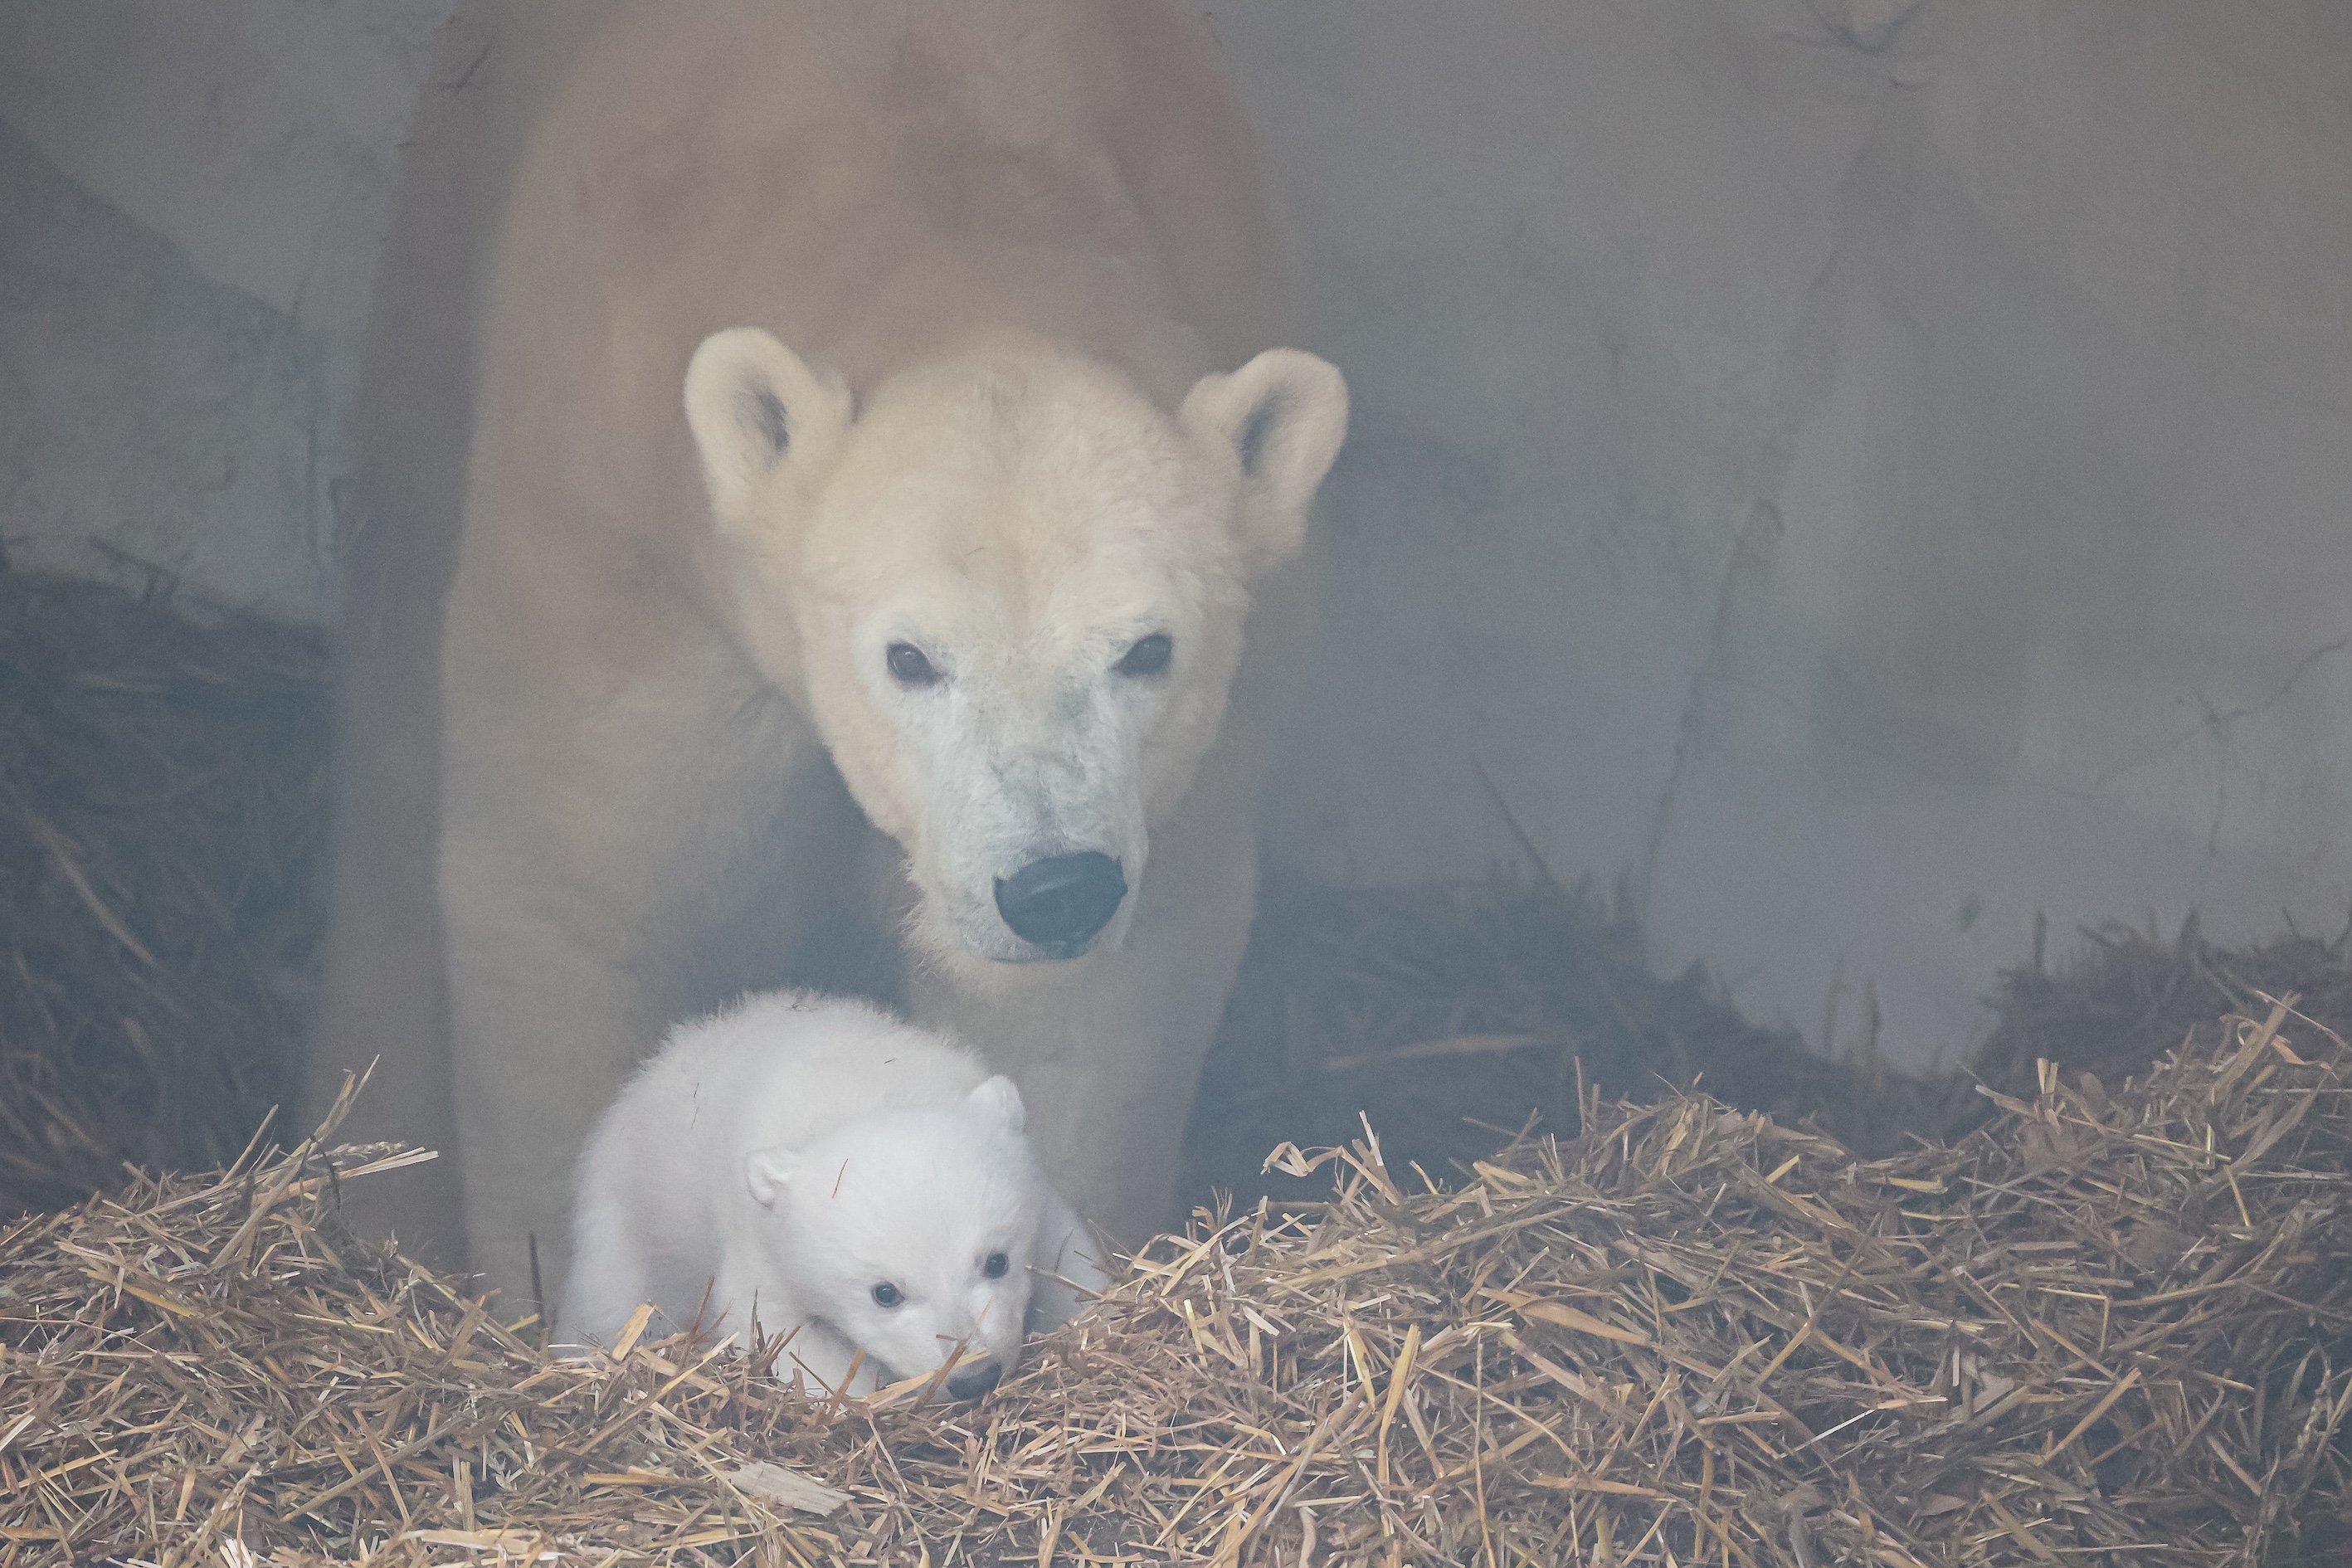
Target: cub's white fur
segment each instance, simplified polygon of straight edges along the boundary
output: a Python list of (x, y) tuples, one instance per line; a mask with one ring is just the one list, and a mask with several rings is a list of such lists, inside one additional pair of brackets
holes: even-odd
[(950, 1388), (978, 1393), (1016, 1364), (1024, 1326), (1058, 1323), (1105, 1278), (1078, 1219), (1042, 1177), (1024, 1134), (1019, 1090), (943, 1037), (903, 1025), (865, 1004), (778, 992), (677, 1028), (603, 1118), (579, 1162), (572, 1261), (560, 1322), (566, 1336), (610, 1343), (642, 1302), (656, 1305), (666, 1330), (702, 1320), (722, 1334), (793, 1332), (788, 1353), (826, 1387), (841, 1387), (862, 1350), (855, 1390), (933, 1371), (961, 1346)]

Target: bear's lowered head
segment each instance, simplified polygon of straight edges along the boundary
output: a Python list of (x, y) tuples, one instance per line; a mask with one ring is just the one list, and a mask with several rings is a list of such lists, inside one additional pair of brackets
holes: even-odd
[(1197, 382), (1173, 412), (1160, 409), (1121, 371), (1027, 337), (997, 337), (887, 378), (860, 405), (839, 375), (807, 363), (764, 330), (737, 327), (706, 340), (688, 370), (685, 403), (715, 519), (717, 586), (755, 664), (808, 712), (861, 808), (906, 850), (919, 900), (911, 931), (934, 960), (1016, 962), (1072, 959), (1125, 940), (1155, 826), (1165, 820), (1218, 734), (1240, 657), (1252, 584), (1300, 552), (1314, 494), (1335, 458), (1347, 423), (1347, 390), (1337, 370), (1308, 353), (1279, 348)]

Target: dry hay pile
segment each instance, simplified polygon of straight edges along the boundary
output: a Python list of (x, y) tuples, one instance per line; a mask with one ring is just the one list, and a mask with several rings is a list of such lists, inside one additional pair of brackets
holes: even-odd
[(1443, 1171), (1488, 1154), (1528, 1124), (1573, 1133), (1580, 1084), (1643, 1100), (1696, 1083), (1728, 1104), (1811, 1125), (1867, 1155), (1892, 1153), (1920, 1137), (1952, 1142), (1992, 1113), (1976, 1085), (2032, 1097), (2041, 1059), (2118, 1082), (2191, 1037), (2210, 1046), (2220, 1016), (2265, 1011), (2262, 997), (2298, 994), (2302, 1011), (2324, 1026), (2352, 1032), (2352, 927), (2326, 942), (2294, 931), (2257, 945), (2227, 949), (2204, 941), (2193, 914), (2174, 939), (2115, 925), (2082, 928), (2074, 954), (2052, 965), (2039, 921), (2031, 956), (2001, 973), (1990, 1004), (1993, 1028), (1957, 1071), (1897, 1069), (1883, 1055), (1875, 993), (1867, 975), (1830, 986), (1812, 1041), (1750, 1023), (1704, 964), (1668, 978), (1655, 974), (1640, 924), (1537, 867), (1535, 877), (1382, 890), (1274, 885), (1265, 895), (1187, 1133), (1191, 1192), (1303, 1195), (1307, 1188), (1278, 1173), (1254, 1175), (1262, 1150), (1282, 1141), (1339, 1142), (1367, 1111), (1391, 1155)]
[[(1282, 1141), (1339, 1142), (1367, 1112), (1393, 1156), (1442, 1171), (1488, 1154), (1529, 1123), (1572, 1133), (1581, 1086), (1640, 1100), (1696, 1083), (1720, 1100), (1793, 1123), (1807, 1116), (1851, 1146), (1875, 1154), (1903, 1146), (1905, 1132), (1938, 1133), (1980, 1119), (1983, 1102), (1958, 1076), (1897, 1072), (1880, 1058), (1874, 998), (1865, 982), (1824, 1008), (1828, 1053), (1789, 1030), (1762, 1028), (1743, 1018), (1722, 985), (1700, 964), (1669, 979), (1655, 975), (1639, 923), (1540, 872), (1535, 878), (1379, 890), (1275, 885), (1262, 897), (1249, 947), (1205, 1070), (1187, 1140), (1192, 1191), (1204, 1197), (1212, 1186), (1287, 1196), (1307, 1193), (1296, 1180), (1252, 1175), (1265, 1149)], [(2139, 1045), (2142, 1063), (2181, 1037)], [(2204, 1022), (2234, 1004), (2217, 995)]]
[(281, 1091), (282, 1058), (307, 1024), (323, 907), (329, 704), (326, 654), (320, 637), (243, 616), (182, 613), (166, 594), (144, 599), (116, 587), (10, 575), (0, 566), (0, 1215), (69, 1203), (121, 1180), (124, 1160), (159, 1167), (210, 1169), (230, 1159)]
[[(1863, 1162), (1830, 1140), (1686, 1095), (1641, 1108), (1587, 1100), (1579, 1140), (1523, 1142), (1444, 1193), (1365, 1143), (1317, 1159), (1342, 1178), (1330, 1200), (1286, 1214), (1267, 1206), (1158, 1245), (1096, 1310), (1036, 1346), (1024, 1372), (979, 1406), (944, 1407), (912, 1384), (874, 1403), (803, 1398), (759, 1375), (764, 1361), (671, 1342), (581, 1364), (551, 1361), (446, 1282), (332, 1235), (333, 1188), (309, 1144), (210, 1182), (153, 1181), (0, 1238), (0, 1564), (102, 1560), (242, 1568), (259, 1563), (2272, 1563), (2342, 1561), (2352, 1392), (2352, 1050), (2282, 1006), (2113, 1089), (2055, 1076), (1955, 1146)], [(341, 1154), (352, 1180), (381, 1151)]]
[(2193, 911), (2173, 940), (2114, 923), (2079, 928), (2081, 944), (2070, 959), (2053, 969), (2042, 961), (2046, 939), (2038, 922), (2032, 961), (2003, 972), (1995, 998), (1996, 1027), (1969, 1057), (1969, 1068), (1982, 1080), (2016, 1094), (2032, 1093), (2038, 1060), (2056, 1060), (2069, 1074), (2090, 1071), (2112, 1082), (2139, 1071), (2158, 1053), (2191, 1038), (2207, 1047), (2217, 1041), (2216, 1018), (2229, 1013), (2260, 1013), (2263, 997), (2296, 994), (2299, 1012), (2338, 1033), (2352, 1033), (2352, 923), (2327, 942), (2294, 931), (2255, 946), (2225, 949), (2204, 941)]

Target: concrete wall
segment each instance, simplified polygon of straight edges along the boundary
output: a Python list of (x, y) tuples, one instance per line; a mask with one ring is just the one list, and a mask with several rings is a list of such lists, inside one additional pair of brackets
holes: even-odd
[(2265, 932), (2286, 912), (2333, 931), (2352, 896), (2352, 9), (2323, 0), (2213, 7), (2192, 0), (1937, 0), (1880, 36), (1891, 8), (1703, 4), (1430, 6), (1405, 0), (1270, 0), (1217, 12), (1304, 216), (1323, 348), (1351, 371), (1364, 410), (1341, 477), (1325, 695), (1291, 758), (1276, 843), (1323, 875), (1402, 881), (1516, 856), (1475, 772), (1482, 767), (1549, 862), (1565, 873), (1629, 874), (1669, 962), (1706, 958), (1752, 1012), (1819, 1030), (1831, 978), (1874, 979), (1897, 1050), (1965, 1043), (1993, 967), (2025, 952), (2037, 908), (2059, 932), (2107, 915)]
[(349, 454), (341, 417), (355, 383), (375, 259), (398, 177), (398, 140), (433, 61), (434, 35), (453, 0), (11, 0), (0, 8), (0, 542), (25, 569), (142, 575), (125, 557), (162, 569), (205, 594), (303, 621), (331, 619), (335, 601), (334, 496)]
[[(1334, 486), (1327, 649), (1274, 801), (1278, 854), (1320, 877), (1381, 882), (1471, 873), (1519, 854), (1481, 773), (1557, 872), (1628, 880), (1670, 962), (1709, 961), (1753, 1014), (1819, 1030), (1832, 981), (1874, 983), (1897, 1053), (1964, 1046), (1994, 966), (2024, 952), (2032, 921), (2201, 917), (2225, 934), (2342, 922), (2352, 886), (2352, 8), (2326, 0), (1654, 0), (1636, 7), (1584, 0), (1234, 0), (1213, 9), (1299, 216), (1318, 342), (1352, 376), (1361, 416)], [(404, 114), (425, 81), (440, 0), (18, 3), (0, 21), (0, 520), (18, 559), (89, 564), (85, 535), (114, 539), (215, 589), (301, 616), (328, 614), (342, 408)]]

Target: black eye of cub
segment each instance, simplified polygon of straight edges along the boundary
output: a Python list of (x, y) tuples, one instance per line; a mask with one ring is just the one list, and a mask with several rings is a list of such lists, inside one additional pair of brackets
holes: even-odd
[(896, 1308), (904, 1300), (902, 1292), (892, 1283), (886, 1281), (873, 1285), (870, 1294), (876, 1304), (885, 1309)]
[(1172, 638), (1167, 634), (1160, 633), (1148, 636), (1133, 643), (1114, 668), (1117, 674), (1128, 677), (1150, 677), (1164, 673), (1169, 668), (1172, 655)]
[(937, 683), (942, 677), (924, 653), (914, 645), (899, 642), (891, 644), (887, 650), (886, 660), (892, 677), (902, 685), (908, 687), (925, 687)]
[(983, 1273), (986, 1278), (992, 1279), (1003, 1278), (1009, 1270), (1009, 1258), (1006, 1253), (999, 1251), (989, 1254), (983, 1262)]

